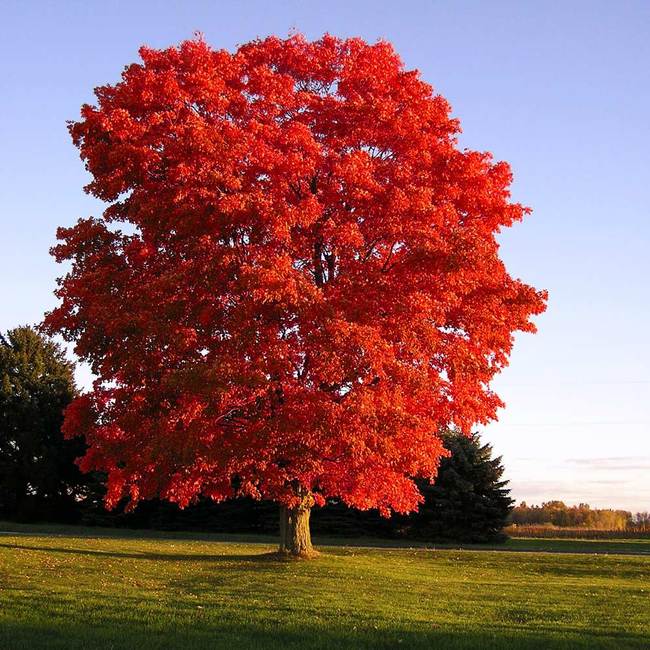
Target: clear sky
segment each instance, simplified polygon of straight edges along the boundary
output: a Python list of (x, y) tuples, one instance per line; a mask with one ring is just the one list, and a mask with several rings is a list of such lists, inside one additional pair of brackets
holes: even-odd
[[(508, 406), (483, 434), (503, 456), (515, 498), (536, 502), (553, 499), (650, 511), (650, 6), (650, 2), (461, 2), (354, 0), (248, 2), (231, 0), (205, 2), (73, 1), (48, 2), (0, 0), (0, 330), (37, 321), (54, 303), (54, 279), (61, 272), (48, 255), (57, 225), (69, 225), (81, 216), (100, 213), (101, 205), (81, 192), (87, 176), (66, 131), (65, 121), (76, 118), (81, 104), (92, 100), (92, 87), (117, 80), (123, 66), (137, 59), (138, 45), (167, 46), (201, 32), (214, 47), (232, 48), (255, 37), (297, 30), (312, 38), (330, 34), (391, 40), (409, 68), (419, 68), (423, 77), (450, 101), (463, 126), (462, 146), (489, 151), (514, 166), (514, 198), (534, 208), (533, 216), (501, 236), (503, 257), (514, 275), (550, 292), (549, 311), (538, 320), (539, 334), (519, 336), (510, 366), (494, 384)], [(80, 372), (80, 383), (88, 382), (88, 373)]]

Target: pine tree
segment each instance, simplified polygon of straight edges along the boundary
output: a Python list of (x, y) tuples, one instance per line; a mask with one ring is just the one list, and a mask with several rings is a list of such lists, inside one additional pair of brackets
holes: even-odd
[(501, 541), (505, 538), (503, 530), (514, 502), (510, 497), (506, 481), (502, 480), (504, 470), (501, 457), (492, 458), (492, 445), (482, 443), (477, 432), (468, 437), (451, 430), (444, 437), (445, 445), (452, 455), (442, 460), (437, 478), (433, 484), (426, 481), (420, 481), (418, 486), (425, 499), (418, 512), (406, 517), (395, 517), (395, 526), (404, 528), (403, 532), (410, 537), (431, 540), (449, 540), (471, 542)]

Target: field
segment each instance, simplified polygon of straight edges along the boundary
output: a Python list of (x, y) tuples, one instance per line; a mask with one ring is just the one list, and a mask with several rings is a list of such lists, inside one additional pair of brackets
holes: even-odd
[(275, 543), (269, 538), (152, 533), (71, 528), (21, 527), (5, 523), (0, 539), (0, 648), (22, 648), (370, 648), (647, 648), (650, 637), (650, 540), (512, 540), (500, 550), (400, 548), (380, 547), (382, 543), (320, 540), (321, 557), (312, 561), (281, 561), (270, 555)]
[(562, 538), (585, 539), (650, 539), (650, 529), (614, 530), (609, 530), (590, 528), (574, 527), (562, 527), (539, 525), (519, 525), (517, 526), (511, 526), (506, 529), (507, 534), (513, 537)]

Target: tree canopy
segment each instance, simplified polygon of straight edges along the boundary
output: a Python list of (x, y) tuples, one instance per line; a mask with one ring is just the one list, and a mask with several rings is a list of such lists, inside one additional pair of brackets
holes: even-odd
[(272, 37), (245, 44), (232, 53), (213, 49), (199, 38), (165, 50), (140, 49), (141, 62), (127, 66), (119, 83), (96, 88), (96, 105), (85, 105), (70, 131), (92, 178), (86, 190), (109, 204), (101, 218), (88, 217), (58, 232), (57, 260), (73, 262), (58, 290), (60, 305), (46, 317), (46, 327), (74, 342), (77, 355), (88, 363), (99, 380), (67, 410), (65, 429), (69, 437), (84, 433), (90, 446), (81, 467), (108, 472), (108, 506), (128, 495), (132, 502), (159, 496), (185, 506), (201, 494), (217, 500), (239, 495), (268, 498), (301, 512), (334, 496), (359, 509), (408, 512), (423, 501), (413, 477), (434, 478), (445, 449), (438, 433), (452, 423), (467, 433), (474, 423), (493, 420), (502, 402), (489, 388), (490, 379), (506, 365), (516, 331), (535, 331), (530, 318), (544, 310), (545, 294), (510, 276), (499, 256), (496, 234), (529, 212), (510, 198), (511, 169), (488, 154), (458, 148), (459, 125), (446, 102), (414, 71), (406, 69), (389, 43), (327, 37), (311, 42), (295, 35), (287, 39)]

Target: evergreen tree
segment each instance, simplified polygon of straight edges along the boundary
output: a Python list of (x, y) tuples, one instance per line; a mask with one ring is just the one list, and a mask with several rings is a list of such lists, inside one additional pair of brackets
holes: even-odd
[(89, 479), (81, 474), (74, 462), (75, 458), (84, 453), (83, 440), (64, 440), (61, 431), (64, 409), (72, 400), (75, 394), (72, 364), (66, 360), (60, 347), (31, 328), (24, 326), (11, 330), (4, 336), (0, 334), (0, 517), (25, 520), (40, 518), (55, 520), (71, 520), (77, 517), (79, 499), (83, 494)]
[(480, 542), (499, 541), (505, 539), (503, 531), (514, 502), (510, 497), (507, 482), (501, 479), (504, 471), (501, 457), (492, 458), (492, 447), (488, 444), (482, 444), (479, 435), (474, 433), (469, 438), (451, 430), (444, 437), (445, 445), (452, 455), (442, 460), (437, 478), (433, 484), (423, 481), (418, 486), (425, 499), (418, 512), (406, 517), (394, 517), (396, 530), (409, 537), (431, 540), (449, 540), (469, 542)]

